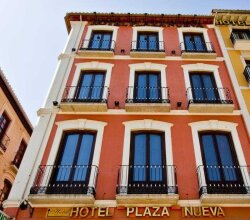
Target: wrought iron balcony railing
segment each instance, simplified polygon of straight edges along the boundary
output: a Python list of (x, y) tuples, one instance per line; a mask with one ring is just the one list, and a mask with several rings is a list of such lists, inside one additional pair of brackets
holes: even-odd
[(137, 41), (132, 41), (131, 46), (131, 51), (135, 51), (148, 52), (165, 52), (165, 48), (164, 41), (153, 41), (143, 40), (139, 40)]
[(197, 172), (199, 185), (199, 189), (200, 195), (205, 194), (250, 194), (250, 175), (249, 177), (250, 167), (248, 166), (239, 166), (225, 165), (221, 166), (215, 165), (202, 166), (197, 167)]
[(178, 194), (178, 189), (176, 179), (176, 167), (173, 165), (121, 165), (118, 172), (117, 187), (117, 194)]
[(109, 93), (109, 88), (105, 86), (67, 86), (64, 91), (63, 95), (62, 102), (81, 102), (106, 103), (108, 99)]
[(230, 36), (230, 38), (233, 44), (235, 44), (235, 41), (238, 40), (250, 40), (250, 32), (246, 32), (248, 31), (244, 32), (240, 33), (240, 34), (236, 32), (232, 32)]
[(33, 185), (30, 190), (30, 194), (90, 194), (95, 195), (95, 191), (98, 172), (98, 167), (93, 165), (40, 165)]
[(3, 149), (1, 150), (5, 152), (7, 148), (10, 141), (10, 138), (5, 134), (4, 134), (0, 141), (0, 148)]
[(212, 43), (210, 42), (203, 42), (197, 43), (199, 42), (195, 42), (189, 41), (191, 42), (184, 42), (186, 43), (182, 42), (180, 43), (181, 53), (185, 53), (183, 52), (190, 53), (215, 53), (215, 51)]
[(82, 43), (81, 47), (78, 49), (83, 50), (91, 50), (95, 51), (93, 50), (102, 51), (114, 51), (115, 45), (115, 41), (113, 40), (103, 40), (99, 39), (101, 40), (84, 40)]
[(186, 94), (187, 94), (188, 102), (189, 104), (194, 103), (214, 104), (233, 104), (232, 98), (231, 97), (230, 92), (228, 88), (209, 88), (195, 87), (191, 88), (192, 87), (188, 88)]
[(243, 75), (244, 73), (245, 78), (249, 84), (250, 82), (250, 65), (247, 65), (244, 70)]
[(126, 101), (128, 103), (170, 103), (169, 95), (169, 91), (168, 87), (135, 87), (131, 86), (127, 88)]

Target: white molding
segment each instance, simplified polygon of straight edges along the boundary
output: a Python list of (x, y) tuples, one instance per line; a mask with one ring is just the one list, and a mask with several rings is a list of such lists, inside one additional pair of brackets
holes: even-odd
[[(149, 62), (145, 62), (143, 63), (129, 64), (130, 69), (129, 84), (128, 86), (130, 87), (134, 87), (135, 79), (135, 72), (138, 71), (156, 71), (160, 72), (161, 78), (161, 87), (167, 87), (166, 70), (167, 65), (154, 63)], [(162, 92), (162, 99), (168, 99), (166, 92), (163, 89)], [(133, 90), (132, 92), (127, 95), (129, 95), (128, 99), (133, 99)]]
[[(94, 152), (92, 161), (92, 165), (99, 166), (99, 161), (101, 150), (103, 136), (104, 128), (107, 124), (106, 122), (97, 121), (84, 119), (77, 119), (75, 120), (68, 120), (56, 123), (57, 127), (57, 130), (53, 141), (52, 146), (47, 163), (47, 165), (53, 165), (55, 162), (56, 156), (58, 152), (62, 136), (64, 131), (73, 130), (93, 130), (97, 131), (94, 149)], [(95, 175), (93, 171), (91, 171), (90, 177), (89, 186), (94, 186), (94, 175)], [(45, 180), (48, 178), (44, 178)]]
[[(194, 150), (196, 163), (196, 167), (203, 166), (203, 162), (202, 158), (200, 142), (198, 133), (202, 131), (210, 130), (217, 131), (223, 131), (230, 132), (232, 137), (233, 143), (238, 160), (239, 166), (241, 166), (246, 167), (247, 165), (241, 145), (237, 130), (237, 128), (238, 124), (230, 122), (214, 120), (210, 120), (208, 121), (204, 121), (194, 122), (187, 124), (191, 127), (193, 142)], [(203, 170), (200, 170), (201, 178), (201, 186), (206, 186), (206, 184), (205, 175)], [(246, 186), (250, 186), (250, 181), (249, 177), (245, 177), (244, 179), (243, 177)], [(244, 177), (247, 172), (248, 173), (245, 169), (242, 174)]]
[[(200, 63), (196, 63), (198, 64), (190, 64), (182, 65), (181, 67), (183, 68), (186, 90), (189, 88), (191, 88), (191, 85), (189, 73), (192, 72), (204, 72), (213, 74), (215, 79), (216, 87), (219, 88), (223, 88), (218, 69), (219, 69), (219, 66), (215, 65), (206, 64)], [(223, 93), (219, 93), (220, 99), (223, 100), (225, 99), (225, 94)], [(191, 93), (190, 91), (189, 96), (192, 100), (193, 97), (192, 92)]]
[[(104, 85), (105, 87), (109, 88), (111, 77), (112, 69), (114, 65), (114, 64), (100, 62), (96, 61), (91, 61), (93, 62), (87, 62), (74, 64), (76, 65), (76, 69), (74, 75), (71, 86), (77, 86), (80, 76), (82, 71), (89, 70), (101, 70), (106, 72), (105, 76), (105, 80)], [(109, 95), (104, 93), (109, 91), (108, 90), (104, 90), (103, 94), (103, 98), (108, 97), (108, 96)]]
[(207, 28), (203, 28), (191, 27), (180, 27), (182, 28), (178, 28), (178, 34), (179, 42), (184, 44), (181, 45), (183, 51), (184, 50), (185, 50), (184, 40), (183, 33), (202, 33), (204, 38), (205, 43), (208, 42), (210, 42), (209, 37), (207, 32), (208, 30)]
[(89, 43), (87, 40), (90, 40), (91, 36), (93, 31), (99, 31), (97, 30), (104, 31), (112, 31), (112, 42), (110, 48), (113, 49), (114, 49), (115, 45), (116, 37), (117, 39), (117, 34), (119, 27), (115, 26), (103, 25), (91, 25), (87, 26), (87, 32), (85, 37), (86, 41), (84, 41), (83, 48), (87, 48)]
[[(173, 165), (172, 143), (171, 132), (171, 128), (173, 124), (165, 122), (153, 120), (151, 119), (146, 119), (142, 120), (138, 120), (122, 122), (125, 127), (124, 140), (123, 146), (122, 165), (126, 165), (125, 166), (129, 165), (130, 145), (131, 136), (131, 132), (136, 131), (145, 130), (160, 131), (164, 132), (165, 138), (166, 161), (166, 165)], [(176, 185), (175, 184), (173, 175), (169, 175), (167, 179), (168, 179), (168, 183), (172, 186)], [(127, 181), (128, 178), (123, 178), (122, 181), (121, 185), (123, 186), (127, 186), (128, 182)], [(167, 172), (170, 173), (172, 172)]]
[[(138, 32), (157, 32), (158, 34), (158, 38), (159, 42), (163, 42), (163, 29), (162, 27), (146, 26), (141, 26), (137, 27), (131, 27), (133, 28), (132, 41), (137, 41)], [(160, 44), (158, 45), (161, 47), (163, 47), (163, 48), (159, 48), (160, 50), (164, 50), (164, 49), (164, 45)]]

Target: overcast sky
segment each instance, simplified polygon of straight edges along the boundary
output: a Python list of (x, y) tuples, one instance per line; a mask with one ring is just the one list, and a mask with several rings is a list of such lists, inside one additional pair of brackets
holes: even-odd
[(33, 125), (34, 125), (37, 119), (36, 112), (43, 104), (47, 94), (57, 63), (57, 58), (66, 43), (67, 33), (64, 18), (66, 12), (122, 12), (143, 13), (186, 14), (210, 14), (212, 9), (246, 9), (250, 10), (250, 0), (0, 0), (0, 65), (25, 110)]

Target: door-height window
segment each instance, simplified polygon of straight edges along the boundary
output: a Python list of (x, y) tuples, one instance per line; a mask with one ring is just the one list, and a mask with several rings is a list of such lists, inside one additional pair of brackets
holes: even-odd
[(249, 30), (241, 29), (233, 29), (232, 33), (235, 39), (248, 40), (250, 40), (250, 32)]
[(8, 116), (4, 111), (3, 113), (0, 117), (0, 142), (1, 142), (4, 135), (10, 123), (10, 120)]
[(207, 50), (203, 35), (202, 33), (184, 33), (184, 37), (185, 51), (190, 52), (203, 52)]
[(14, 159), (12, 162), (12, 164), (16, 166), (18, 168), (19, 168), (25, 152), (27, 147), (27, 144), (22, 140), (19, 147)]
[[(208, 193), (236, 193), (243, 192), (246, 190), (241, 186), (243, 186), (243, 182), (241, 173), (234, 148), (231, 135), (230, 133), (218, 132), (200, 132), (199, 135), (201, 147), (205, 175), (208, 189)], [(231, 186), (240, 186), (235, 188)]]
[(190, 73), (190, 77), (191, 87), (193, 98), (193, 102), (198, 103), (220, 103), (221, 101), (219, 96), (219, 92), (215, 82), (214, 75), (210, 73), (200, 73), (196, 72), (194, 73)]
[(98, 50), (109, 50), (111, 49), (112, 37), (112, 32), (110, 31), (94, 31), (92, 34), (89, 44), (89, 49)]
[(81, 75), (76, 93), (75, 97), (76, 101), (96, 102), (102, 101), (103, 97), (104, 86), (105, 76), (105, 72), (83, 72)]
[(157, 102), (161, 102), (161, 84), (160, 73), (156, 72), (146, 72), (148, 73), (142, 72), (136, 72), (135, 77), (134, 97), (134, 102), (150, 102), (154, 103)]
[(137, 50), (153, 51), (157, 51), (159, 50), (159, 46), (158, 33), (152, 32), (139, 32), (138, 35), (137, 46)]
[(0, 198), (0, 210), (2, 210), (2, 202), (6, 200), (8, 198), (12, 185), (12, 184), (9, 180), (5, 179), (4, 181), (4, 185), (2, 191), (1, 189)]
[[(132, 135), (131, 144), (130, 159), (129, 182), (130, 186), (127, 193), (156, 193), (164, 188), (164, 183), (166, 183), (166, 163), (164, 141), (164, 137), (163, 133), (151, 132), (133, 132)], [(155, 184), (157, 184), (158, 189), (154, 188)], [(139, 189), (136, 186), (134, 189), (133, 185), (140, 186)], [(149, 184), (147, 188), (145, 184)], [(151, 183), (152, 187), (149, 187)]]
[[(55, 167), (51, 180), (51, 183), (59, 187), (50, 191), (49, 189), (48, 193), (86, 193), (90, 176), (93, 155), (96, 135), (94, 132), (72, 132), (68, 133), (65, 133), (61, 144), (60, 149)], [(76, 187), (66, 187), (65, 183), (66, 184), (71, 185)]]

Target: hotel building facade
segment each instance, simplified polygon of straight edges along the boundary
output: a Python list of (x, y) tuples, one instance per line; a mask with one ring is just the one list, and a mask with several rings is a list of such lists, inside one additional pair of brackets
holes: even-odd
[(234, 87), (214, 21), (214, 16), (149, 14), (81, 13), (68, 13), (65, 18), (69, 36), (65, 47), (59, 58), (58, 66), (45, 105), (38, 112), (40, 118), (31, 138), (27, 152), (8, 199), (4, 204), (5, 212), (11, 217), (18, 219), (62, 219), (102, 219), (156, 218), (181, 219), (202, 219), (206, 217), (231, 220), (235, 219), (246, 220), (250, 215), (250, 178), (249, 174), (250, 150), (249, 134), (237, 92)]
[(2, 70), (0, 68), (0, 219), (1, 217), (1, 213), (3, 201), (7, 199), (23, 157), (29, 140), (32, 132), (33, 128), (30, 122), (23, 109), (10, 85), (7, 80)]

